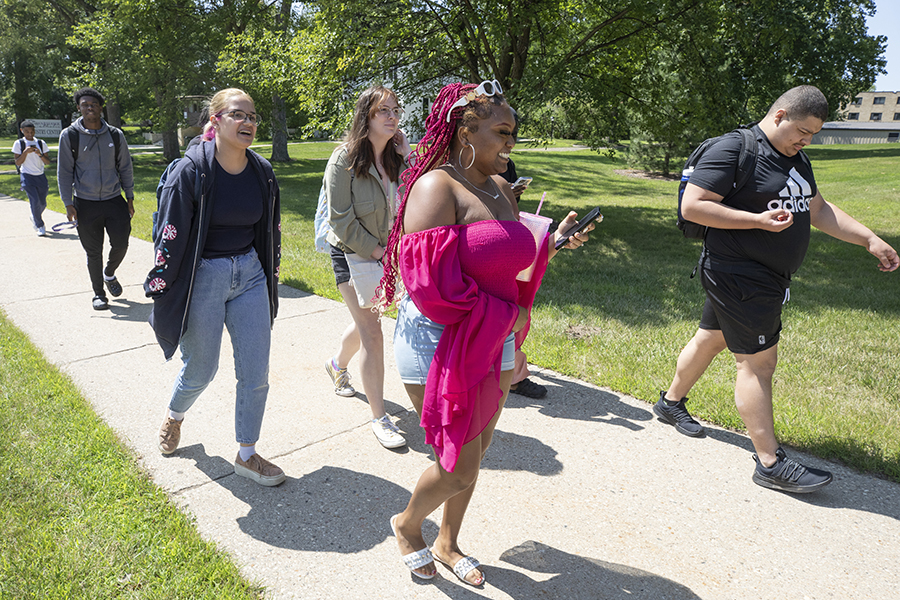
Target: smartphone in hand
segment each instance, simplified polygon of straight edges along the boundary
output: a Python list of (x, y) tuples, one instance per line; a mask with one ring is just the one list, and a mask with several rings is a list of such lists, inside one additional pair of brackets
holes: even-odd
[(593, 221), (601, 222), (603, 218), (599, 207), (595, 207), (588, 212), (578, 223), (567, 231), (555, 242), (555, 249), (558, 250), (570, 241), (570, 238), (575, 234), (581, 232)]

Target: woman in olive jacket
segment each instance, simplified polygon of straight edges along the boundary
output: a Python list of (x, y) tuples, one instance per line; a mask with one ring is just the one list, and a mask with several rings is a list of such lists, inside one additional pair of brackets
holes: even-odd
[(365, 90), (357, 100), (352, 126), (343, 144), (334, 151), (326, 167), (323, 184), (327, 199), (330, 231), (327, 235), (337, 287), (349, 309), (352, 320), (342, 335), (338, 352), (326, 360), (325, 369), (331, 378), (336, 395), (347, 397), (355, 395), (347, 368), (349, 362), (359, 350), (362, 385), (373, 415), (371, 426), (378, 441), (386, 448), (402, 447), (406, 442), (385, 411), (383, 395), (384, 381), (384, 343), (379, 315), (368, 307), (361, 306), (350, 275), (348, 256), (354, 255), (372, 263), (381, 260), (395, 217), (395, 201), (401, 173), (406, 167), (405, 159), (410, 153), (409, 143), (399, 126), (403, 112), (395, 92), (382, 86), (374, 86)]

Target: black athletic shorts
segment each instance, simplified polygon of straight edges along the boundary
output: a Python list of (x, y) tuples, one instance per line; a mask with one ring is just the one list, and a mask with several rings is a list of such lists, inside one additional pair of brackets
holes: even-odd
[(335, 275), (336, 284), (339, 285), (350, 281), (350, 273), (349, 268), (344, 251), (329, 244), (333, 270)]
[(721, 330), (729, 350), (736, 354), (754, 354), (775, 346), (779, 340), (782, 327), (781, 318), (782, 307), (789, 287), (789, 280), (760, 265), (758, 269), (749, 269), (740, 273), (723, 272), (705, 268), (701, 268), (701, 281), (707, 295), (699, 327), (708, 330)]

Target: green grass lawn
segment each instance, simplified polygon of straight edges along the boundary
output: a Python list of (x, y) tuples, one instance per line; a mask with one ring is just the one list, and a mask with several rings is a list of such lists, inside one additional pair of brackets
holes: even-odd
[(58, 372), (0, 310), (0, 432), (4, 444), (0, 455), (0, 599), (58, 599), (79, 598), (262, 599), (263, 588), (244, 579), (228, 555), (201, 539), (194, 525), (138, 467), (136, 456), (119, 442), (113, 432), (95, 413), (68, 378)]

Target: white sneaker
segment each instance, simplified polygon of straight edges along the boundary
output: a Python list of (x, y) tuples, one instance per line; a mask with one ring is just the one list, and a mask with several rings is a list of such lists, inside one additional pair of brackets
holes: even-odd
[(391, 421), (388, 415), (385, 415), (379, 419), (374, 419), (370, 422), (374, 434), (383, 447), (391, 449), (401, 447), (406, 445), (406, 441), (399, 432), (399, 428)]
[(45, 227), (41, 227), (37, 228), (37, 235), (40, 236), (45, 236), (46, 234), (46, 232)]

